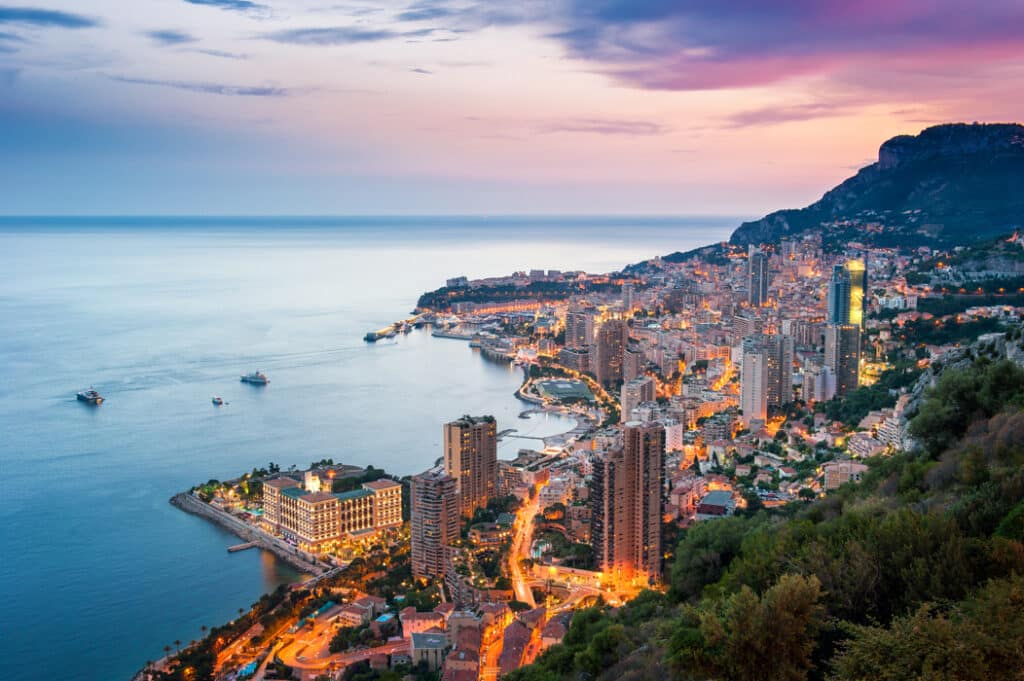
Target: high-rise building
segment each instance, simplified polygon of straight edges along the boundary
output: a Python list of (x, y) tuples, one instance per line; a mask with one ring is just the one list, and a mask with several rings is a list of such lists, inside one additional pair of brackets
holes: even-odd
[(594, 318), (590, 311), (577, 307), (571, 307), (566, 314), (566, 321), (565, 346), (571, 348), (586, 348), (594, 343)]
[(414, 476), (411, 483), (411, 558), (413, 575), (417, 578), (442, 577), (445, 571), (447, 547), (455, 543), (459, 537), (459, 520), (460, 512), (456, 480), (439, 467)]
[(607, 388), (617, 389), (621, 384), (623, 379), (623, 364), (624, 354), (628, 337), (628, 328), (624, 320), (612, 319), (604, 322), (599, 329), (597, 335), (597, 360), (595, 368), (598, 382)]
[(636, 303), (636, 295), (635, 284), (631, 282), (627, 282), (622, 285), (622, 299), (623, 307), (627, 312), (633, 309)]
[(825, 331), (825, 364), (835, 377), (835, 394), (840, 397), (857, 388), (859, 384), (859, 369), (861, 330), (859, 326), (852, 324), (828, 324)]
[(590, 494), (592, 514), (591, 529), (595, 555), (601, 570), (617, 583), (658, 581), (661, 568), (661, 510), (665, 432), (661, 424), (629, 422), (624, 426), (624, 447), (595, 458)]
[(744, 351), (742, 356), (741, 379), (741, 396), (740, 405), (742, 412), (742, 421), (745, 427), (750, 427), (753, 422), (758, 421), (764, 423), (767, 419), (768, 393), (768, 384), (769, 378), (767, 353), (762, 345)]
[(558, 357), (559, 364), (567, 368), (583, 373), (591, 372), (592, 364), (592, 353), (591, 349), (585, 347), (577, 348), (566, 347), (559, 350)]
[(766, 254), (759, 250), (750, 254), (748, 258), (748, 302), (753, 307), (759, 307), (769, 302), (769, 260)]
[(858, 260), (850, 260), (845, 263), (835, 265), (829, 282), (827, 323), (840, 325), (851, 324), (863, 328), (866, 317), (866, 303), (867, 281), (865, 262)]
[(655, 388), (654, 381), (651, 377), (645, 376), (626, 381), (623, 385), (621, 393), (621, 418), (624, 423), (633, 420), (632, 414), (634, 409), (641, 403), (655, 400)]
[(444, 425), (444, 465), (446, 472), (457, 481), (462, 516), (472, 516), (475, 510), (486, 507), (488, 501), (497, 495), (497, 439), (496, 422), (493, 416), (465, 417)]
[(640, 376), (643, 363), (643, 353), (639, 348), (627, 346), (624, 350), (623, 357), (623, 382), (627, 382)]
[(790, 336), (774, 334), (766, 337), (765, 346), (768, 368), (767, 399), (769, 408), (779, 408), (793, 401), (793, 373), (794, 343)]

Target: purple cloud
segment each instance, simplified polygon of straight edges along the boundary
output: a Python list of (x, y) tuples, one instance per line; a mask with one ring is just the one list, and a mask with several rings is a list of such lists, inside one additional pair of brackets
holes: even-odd
[(289, 89), (271, 86), (240, 86), (218, 83), (148, 79), (111, 75), (107, 77), (114, 81), (131, 84), (137, 84), (171, 88), (194, 92), (230, 96), (265, 97), (281, 97), (289, 95)]
[(328, 46), (379, 42), (397, 39), (412, 39), (430, 37), (444, 29), (428, 28), (404, 31), (398, 31), (386, 28), (362, 28), (350, 26), (341, 27), (324, 27), (287, 29), (262, 34), (261, 38), (281, 43), (303, 45)]
[(647, 136), (664, 134), (667, 130), (659, 124), (644, 121), (582, 118), (548, 122), (539, 127), (539, 132), (548, 134), (555, 133), (578, 133), (606, 135)]
[(920, 64), (964, 60), (984, 62), (1024, 54), (1024, 3), (999, 0), (967, 6), (956, 0), (906, 0), (897, 3), (880, 0), (789, 0), (785, 2), (765, 0), (713, 3), (702, 0), (570, 0), (567, 10), (554, 18), (552, 37), (564, 44), (571, 56), (600, 63), (601, 70), (626, 83), (643, 88), (688, 90), (759, 86), (803, 75), (826, 73), (889, 57)]
[(770, 125), (844, 115), (852, 110), (851, 105), (845, 103), (829, 102), (815, 102), (810, 103), (760, 108), (737, 112), (728, 117), (725, 127), (735, 128)]

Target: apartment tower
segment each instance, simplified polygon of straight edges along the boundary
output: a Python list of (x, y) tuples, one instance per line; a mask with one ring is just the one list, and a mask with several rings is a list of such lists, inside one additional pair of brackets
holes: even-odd
[(497, 495), (497, 439), (496, 422), (493, 416), (472, 417), (468, 415), (444, 425), (444, 469), (456, 481), (462, 515), (471, 517), (476, 509), (486, 507), (488, 501)]

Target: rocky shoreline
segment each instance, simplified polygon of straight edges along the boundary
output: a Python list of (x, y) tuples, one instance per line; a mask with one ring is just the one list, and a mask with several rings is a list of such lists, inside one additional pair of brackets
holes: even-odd
[(169, 501), (174, 506), (185, 512), (202, 517), (229, 531), (245, 541), (253, 543), (259, 548), (270, 552), (283, 561), (304, 572), (314, 575), (319, 575), (333, 567), (322, 563), (314, 557), (286, 544), (266, 533), (245, 523), (226, 512), (216, 509), (189, 493), (182, 492), (173, 496)]

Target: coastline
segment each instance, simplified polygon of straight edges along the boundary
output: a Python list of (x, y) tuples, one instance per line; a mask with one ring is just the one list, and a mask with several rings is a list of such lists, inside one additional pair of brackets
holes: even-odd
[(169, 503), (184, 512), (201, 517), (214, 523), (245, 541), (254, 543), (257, 548), (273, 553), (276, 557), (305, 573), (317, 576), (329, 570), (333, 566), (326, 566), (312, 558), (307, 558), (294, 547), (286, 544), (257, 528), (250, 526), (226, 512), (216, 509), (187, 492), (181, 492), (170, 498)]

